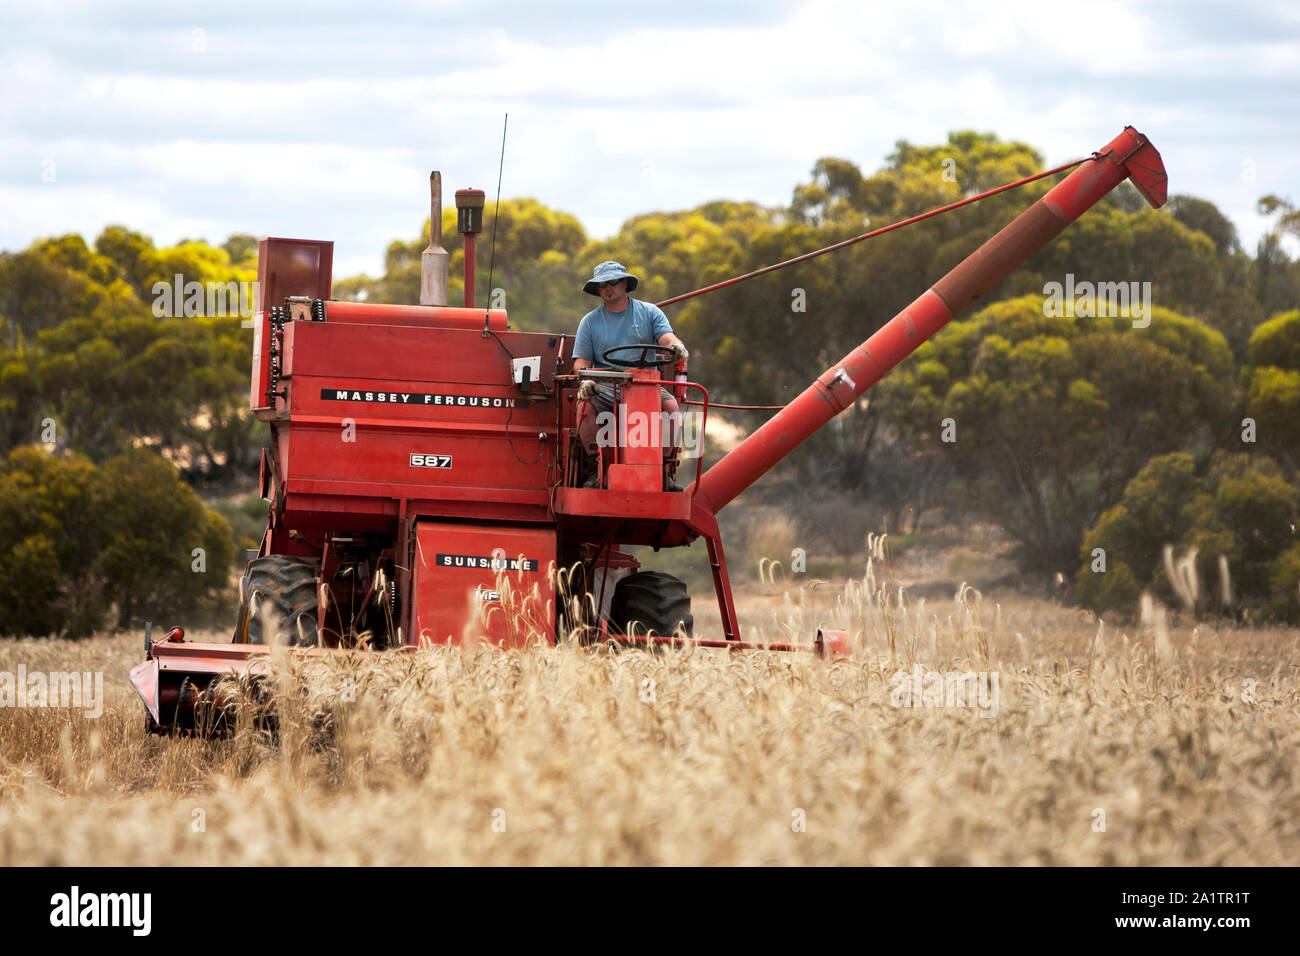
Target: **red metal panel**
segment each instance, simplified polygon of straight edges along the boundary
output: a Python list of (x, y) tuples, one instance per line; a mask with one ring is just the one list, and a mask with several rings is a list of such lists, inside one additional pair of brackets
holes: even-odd
[(264, 311), (275, 305), (281, 305), (284, 299), (291, 296), (304, 296), (325, 300), (330, 298), (332, 283), (332, 242), (269, 237), (261, 240), (259, 247), (258, 299), (257, 310)]
[[(313, 486), (323, 493), (349, 493), (341, 486), (346, 483), (369, 483), (351, 493), (381, 496), (441, 497), (441, 488), (459, 488), (517, 490), (522, 500), (544, 500), (551, 457), (538, 446), (535, 431), (526, 437), (514, 434), (514, 450), (499, 423), (487, 422), (482, 430), (459, 434), (408, 429), (376, 428), (360, 415), (349, 424), (311, 427), (297, 424), (289, 429), (286, 488), (288, 493), (308, 491), (310, 481), (338, 483), (340, 487)], [(447, 464), (438, 468), (423, 464), (430, 455)]]
[(602, 516), (626, 518), (663, 519), (685, 519), (691, 516), (691, 500), (688, 494), (681, 492), (665, 492), (619, 491), (572, 488), (556, 489), (554, 506), (557, 514)]
[(491, 336), (484, 338), (480, 331), (459, 329), (326, 322), (291, 322), (286, 327), (286, 352), (284, 373), (348, 377), (371, 381), (371, 388), (381, 388), (382, 381), (446, 381), (510, 386), (513, 381), (510, 359), (502, 344), (515, 356), (541, 355), (541, 381), (549, 382), (554, 373), (555, 361), (559, 348), (559, 338), (542, 333), (500, 332), (500, 341)]
[(364, 480), (320, 479), (298, 477), (291, 480), (291, 492), (286, 501), (300, 508), (314, 507), (319, 508), (326, 504), (325, 498), (354, 497), (359, 508), (367, 500), (380, 502), (374, 513), (396, 515), (396, 499), (403, 498), (419, 502), (422, 510), (456, 501), (479, 504), (482, 508), (497, 504), (545, 508), (549, 502), (549, 492), (543, 488), (523, 488), (519, 489), (470, 484), (465, 486), (418, 484), (414, 482), (379, 479)]
[(439, 307), (361, 303), (345, 301), (329, 301), (326, 306), (327, 322), (374, 325), (414, 326), (430, 328), (452, 328), (466, 330), (482, 330), (486, 318), (490, 328), (501, 333), (506, 330), (507, 316), (505, 311), (449, 307)]
[(307, 485), (342, 492), (291, 494), (286, 497), (283, 524), (298, 529), (341, 530), (393, 533), (395, 520), (399, 515), (402, 501), (407, 501), (408, 514), (430, 515), (514, 523), (544, 521), (549, 519), (548, 501), (544, 492), (533, 492), (531, 502), (514, 502), (502, 500), (509, 492), (482, 492), (476, 496), (472, 488), (422, 488), (424, 494), (435, 493), (442, 497), (405, 498), (402, 485), (392, 488), (393, 497), (374, 497), (373, 487), (324, 482)]
[(271, 336), (269, 315), (266, 311), (256, 312), (253, 318), (254, 335), (253, 340), (249, 407), (256, 412), (270, 412), (270, 407), (267, 396), (270, 376), (270, 362), (269, 351)]
[(668, 438), (661, 417), (660, 376), (656, 369), (631, 369), (634, 382), (617, 387), (621, 401), (613, 412), (603, 414), (613, 417), (608, 423), (598, 421), (597, 441), (613, 432), (618, 448), (606, 447), (605, 454), (615, 453), (615, 463), (607, 471), (607, 488), (616, 491), (645, 492), (663, 492), (663, 442)]
[(159, 663), (151, 658), (132, 667), (128, 675), (130, 683), (140, 696), (153, 720), (157, 723), (161, 722)]
[(414, 621), (407, 643), (446, 643), (475, 648), (485, 641), (502, 647), (520, 647), (540, 638), (554, 644), (556, 537), (553, 526), (507, 526), (422, 520), (417, 523), (413, 581)]
[(819, 657), (833, 662), (850, 659), (853, 651), (849, 634), (846, 630), (819, 629), (816, 636), (814, 648)]

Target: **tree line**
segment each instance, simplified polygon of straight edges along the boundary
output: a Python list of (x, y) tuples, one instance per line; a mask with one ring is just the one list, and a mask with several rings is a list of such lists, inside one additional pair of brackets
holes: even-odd
[[(1154, 211), (1127, 184), (1112, 193), (802, 448), (750, 494), (780, 501), (813, 482), (851, 496), (895, 533), (954, 519), (996, 521), (1013, 540), (1022, 570), (1045, 579), (1063, 572), (1085, 605), (1099, 611), (1129, 611), (1143, 588), (1186, 603), (1175, 584), (1190, 558), (1205, 585), (1195, 599), (1200, 610), (1297, 620), (1300, 504), (1300, 265), (1285, 252), (1284, 237), (1300, 237), (1300, 213), (1282, 197), (1260, 199), (1275, 226), (1252, 252), (1243, 249), (1233, 224), (1208, 200), (1178, 195)], [(253, 474), (264, 435), (246, 411), (251, 334), (237, 314), (158, 315), (158, 289), (178, 276), (201, 283), (251, 283), (256, 276), (256, 240), (238, 234), (215, 246), (199, 239), (164, 248), (123, 226), (109, 226), (91, 243), (71, 234), (0, 255), (0, 454), (8, 455), (0, 479), (34, 487), (55, 478), (37, 467), (31, 446), (73, 468), (71, 482), (139, 467), (146, 454), (166, 463), (178, 504), (189, 488), (216, 489)], [(617, 258), (643, 278), (637, 297), (653, 302), (805, 252), (1040, 170), (1044, 158), (1027, 144), (960, 131), (936, 146), (899, 142), (880, 168), (868, 174), (847, 159), (823, 158), (783, 207), (719, 200), (692, 209), (635, 216), (609, 239), (590, 238), (577, 218), (524, 197), (486, 209), (485, 236), (497, 232), (489, 287), (490, 242), (478, 243), (476, 301), (505, 304), (514, 328), (570, 332), (595, 302), (580, 289), (595, 262)], [(668, 308), (669, 320), (692, 349), (691, 372), (719, 401), (774, 405), (787, 401), (1052, 186), (1045, 180), (819, 259)], [(141, 606), (181, 599), (158, 593), (128, 598), (106, 564), (80, 563), (60, 550), (60, 530), (49, 520), (5, 525), (0, 533), (0, 578), (41, 557), (42, 580), (64, 597), (34, 599), (32, 606), (101, 607), (100, 616), (31, 617), (7, 627), (13, 633), (65, 632), (130, 620)], [(336, 280), (335, 297), (416, 303), (428, 221), (385, 250), (384, 272)], [(1095, 289), (1134, 282), (1150, 302), (1144, 326), (1129, 303), (1113, 315), (1084, 293), (1063, 310), (1059, 289)], [(448, 208), (442, 230), (451, 258), (451, 302), (460, 302), (464, 255)], [(178, 505), (175, 535), (197, 539), (219, 525)], [(226, 584), (189, 573), (199, 606)], [(98, 522), (125, 534), (108, 503)], [(113, 599), (72, 599), (88, 589)], [(1218, 580), (1228, 566), (1230, 601)]]

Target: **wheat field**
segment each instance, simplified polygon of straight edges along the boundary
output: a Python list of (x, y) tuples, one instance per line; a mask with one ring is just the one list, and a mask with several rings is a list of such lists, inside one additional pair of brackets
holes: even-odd
[[(286, 659), (277, 670), (278, 740), (244, 722), (229, 738), (213, 741), (149, 737), (126, 670), (142, 656), (140, 634), (105, 635), (80, 643), (23, 640), (0, 642), (0, 671), (104, 671), (105, 709), (99, 720), (65, 708), (0, 710), (0, 863), (69, 865), (486, 864), (822, 864), (1273, 865), (1300, 859), (1300, 723), (1297, 719), (1298, 631), (1167, 624), (1162, 614), (1127, 629), (1106, 628), (1084, 613), (1022, 598), (1001, 606), (965, 588), (956, 599), (913, 604), (869, 571), (861, 580), (799, 588), (746, 585), (739, 599), (750, 639), (810, 638), (819, 623), (853, 631), (853, 658), (829, 665), (808, 654), (608, 651), (571, 645), (511, 652), (432, 649), (337, 662), (305, 672)], [(900, 705), (900, 688), (939, 672), (996, 676), (996, 708), (927, 695)]]

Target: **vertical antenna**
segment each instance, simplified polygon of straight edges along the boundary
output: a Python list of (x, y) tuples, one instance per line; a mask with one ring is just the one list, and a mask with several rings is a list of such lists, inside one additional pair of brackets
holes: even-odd
[(498, 187), (494, 212), (490, 257), (490, 264), (488, 290), (488, 300), (485, 312), (484, 337), (486, 337), (490, 322), (490, 309), (493, 293), (492, 283), (494, 270), (495, 240), (499, 215), (499, 206), (504, 158), (504, 152), (508, 122), (508, 111), (503, 122), (503, 130), (501, 156), (499, 166)]

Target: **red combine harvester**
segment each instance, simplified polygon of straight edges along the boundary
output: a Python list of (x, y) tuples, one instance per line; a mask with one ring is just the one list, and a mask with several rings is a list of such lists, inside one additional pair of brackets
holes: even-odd
[[(441, 247), (441, 185), (434, 173), (430, 248), (424, 252), (420, 307), (331, 301), (332, 242), (269, 238), (261, 242), (250, 401), (254, 414), (271, 426), (260, 469), (260, 492), (270, 501), (266, 533), (240, 584), (240, 613), (231, 644), (185, 642), (178, 627), (156, 642), (146, 635), (146, 658), (129, 676), (146, 704), (150, 730), (191, 729), (222, 674), (258, 672), (272, 644), (377, 650), (429, 644), (520, 646), (576, 633), (585, 640), (809, 651), (835, 657), (848, 651), (844, 632), (824, 631), (810, 644), (753, 644), (741, 641), (716, 514), (780, 460), (1126, 178), (1157, 208), (1167, 197), (1161, 156), (1143, 135), (1129, 127), (1074, 171), (709, 469), (680, 492), (662, 491), (664, 449), (654, 439), (601, 448), (603, 477), (596, 488), (582, 488), (575, 397), (584, 377), (612, 383), (627, 421), (659, 421), (661, 383), (708, 415), (708, 395), (657, 345), (610, 351), (602, 368), (572, 373), (569, 335), (508, 331), (505, 311), (473, 307), (473, 241), (482, 228), (483, 192), (457, 192), (458, 228), (467, 241), (465, 307), (447, 306), (447, 254)], [(702, 538), (707, 548), (722, 622), (722, 639), (695, 639), (685, 585), (669, 575), (645, 570), (620, 546), (680, 547)]]

